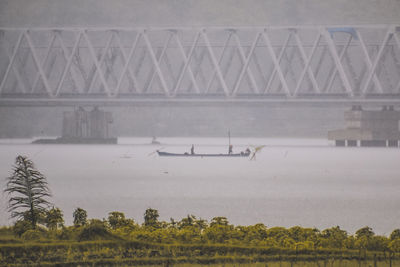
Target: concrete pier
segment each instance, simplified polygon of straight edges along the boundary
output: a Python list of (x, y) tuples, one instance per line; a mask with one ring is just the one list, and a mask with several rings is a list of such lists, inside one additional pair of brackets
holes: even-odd
[(98, 142), (102, 143), (102, 142), (107, 140), (116, 139), (110, 136), (109, 124), (113, 122), (112, 116), (111, 112), (103, 111), (96, 107), (95, 107), (90, 111), (85, 110), (83, 107), (79, 107), (77, 110), (64, 112), (63, 116), (63, 120), (62, 135), (61, 139), (74, 141), (81, 143), (90, 142), (88, 143)]
[(328, 140), (334, 140), (336, 146), (342, 146), (355, 147), (359, 146), (374, 147), (399, 147), (400, 133), (399, 128), (400, 112), (395, 110), (393, 106), (383, 106), (381, 110), (363, 110), (361, 106), (353, 106), (351, 110), (345, 112), (346, 129), (328, 131)]

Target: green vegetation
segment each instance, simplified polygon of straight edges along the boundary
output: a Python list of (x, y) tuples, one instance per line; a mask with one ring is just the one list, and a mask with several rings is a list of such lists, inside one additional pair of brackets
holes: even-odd
[[(193, 215), (189, 215), (177, 222), (172, 218), (170, 222), (158, 221), (158, 211), (154, 209), (147, 209), (144, 215), (145, 222), (140, 225), (132, 219), (127, 219), (122, 212), (110, 212), (107, 220), (90, 219), (72, 226), (62, 226), (62, 213), (53, 211), (57, 215), (50, 225), (46, 219), (46, 226), (38, 226), (34, 229), (28, 228), (16, 235), (16, 230), (23, 221), (18, 221), (13, 227), (4, 227), (0, 229), (0, 263), (7, 266), (29, 266), (37, 264), (42, 266), (58, 264), (60, 266), (93, 265), (124, 266), (128, 265), (183, 266), (193, 265), (236, 266), (348, 266), (400, 266), (400, 229), (395, 229), (389, 237), (375, 235), (371, 228), (364, 226), (352, 236), (337, 226), (320, 231), (314, 228), (305, 228), (297, 226), (289, 228), (277, 227), (268, 228), (263, 224), (244, 226), (231, 225), (226, 217), (214, 217), (210, 223)], [(84, 210), (80, 209), (81, 214), (87, 214)]]
[[(171, 218), (170, 222), (160, 221), (158, 210), (150, 208), (144, 212), (144, 224), (138, 224), (132, 219), (125, 217), (124, 213), (117, 211), (109, 212), (107, 220), (88, 219), (87, 212), (81, 208), (76, 208), (73, 213), (73, 226), (65, 226), (62, 211), (55, 207), (48, 209), (36, 204), (25, 205), (18, 210), (20, 216), (13, 216), (17, 210), (11, 206), (12, 217), (19, 219), (13, 226), (0, 228), (0, 266), (90, 266), (129, 266), (133, 265), (166, 266), (255, 266), (281, 267), (306, 266), (316, 267), (363, 266), (400, 266), (400, 229), (395, 229), (389, 237), (376, 235), (370, 227), (362, 227), (352, 236), (338, 226), (329, 228), (321, 231), (315, 228), (307, 228), (296, 226), (290, 228), (278, 227), (268, 227), (261, 223), (248, 226), (237, 226), (230, 224), (226, 217), (215, 217), (209, 222), (193, 215), (177, 220)], [(29, 187), (25, 186), (24, 190), (16, 189), (15, 184), (9, 182), (5, 191), (10, 193), (10, 199), (16, 199), (13, 194), (24, 192), (22, 196), (29, 196)], [(34, 192), (43, 190), (41, 197), (49, 195), (46, 183)], [(27, 162), (27, 158), (21, 157), (16, 162)], [(29, 178), (33, 171), (25, 171), (25, 176)]]

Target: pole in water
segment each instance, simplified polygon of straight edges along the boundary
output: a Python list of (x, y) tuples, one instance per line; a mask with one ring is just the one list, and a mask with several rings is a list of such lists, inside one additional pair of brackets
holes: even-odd
[(229, 144), (229, 148), (231, 144), (230, 135), (230, 130), (228, 130), (228, 134)]

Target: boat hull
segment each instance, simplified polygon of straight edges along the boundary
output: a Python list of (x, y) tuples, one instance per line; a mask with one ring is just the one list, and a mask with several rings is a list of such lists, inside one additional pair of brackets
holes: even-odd
[(226, 154), (199, 154), (179, 153), (173, 153), (157, 151), (157, 152), (159, 156), (170, 157), (247, 157), (251, 154), (249, 153), (244, 153)]

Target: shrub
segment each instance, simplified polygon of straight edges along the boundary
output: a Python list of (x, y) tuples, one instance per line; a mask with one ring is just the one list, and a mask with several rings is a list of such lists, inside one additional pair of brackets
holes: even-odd
[(32, 224), (29, 222), (25, 220), (21, 220), (19, 221), (18, 221), (14, 224), (13, 229), (14, 234), (20, 237), (27, 231), (33, 229)]
[(39, 240), (47, 237), (47, 236), (46, 232), (40, 229), (31, 229), (33, 230), (28, 230), (24, 233), (22, 234), (21, 238), (26, 241), (30, 241)]
[(112, 240), (116, 237), (112, 235), (104, 224), (103, 222), (96, 220), (92, 220), (89, 224), (83, 227), (81, 232), (78, 235), (78, 241), (95, 240)]
[(62, 227), (62, 229), (57, 232), (57, 238), (61, 240), (76, 240), (81, 230), (78, 228), (74, 226), (72, 227)]

